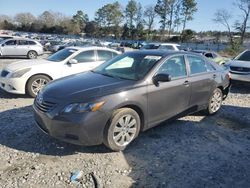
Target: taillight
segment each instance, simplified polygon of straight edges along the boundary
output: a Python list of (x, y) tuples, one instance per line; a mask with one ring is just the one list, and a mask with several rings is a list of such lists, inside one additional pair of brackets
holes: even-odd
[(229, 80), (231, 79), (231, 73), (227, 73), (227, 75), (226, 75)]

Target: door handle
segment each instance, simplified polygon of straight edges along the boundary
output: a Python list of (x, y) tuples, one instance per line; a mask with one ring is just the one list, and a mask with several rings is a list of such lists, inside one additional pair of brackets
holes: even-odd
[(189, 86), (189, 81), (186, 81), (182, 84), (187, 87)]

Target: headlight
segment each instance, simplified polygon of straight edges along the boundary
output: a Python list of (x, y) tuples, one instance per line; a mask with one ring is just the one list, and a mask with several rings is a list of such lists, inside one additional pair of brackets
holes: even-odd
[(27, 69), (22, 69), (17, 71), (13, 73), (12, 73), (10, 77), (13, 78), (18, 78), (23, 76), (23, 75), (31, 70), (31, 68), (25, 68)]
[(91, 103), (76, 103), (70, 104), (65, 107), (62, 112), (65, 113), (77, 113), (90, 112), (94, 112), (100, 109), (105, 103), (105, 101), (101, 101), (103, 102)]

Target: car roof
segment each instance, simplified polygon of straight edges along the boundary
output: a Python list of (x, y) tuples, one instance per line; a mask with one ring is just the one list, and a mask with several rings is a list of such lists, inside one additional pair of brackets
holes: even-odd
[(148, 43), (145, 45), (170, 45), (181, 46), (179, 44), (173, 43), (160, 43), (154, 42), (156, 43)]
[(190, 52), (180, 51), (164, 50), (160, 50), (156, 49), (158, 50), (139, 50), (126, 52), (126, 54), (137, 54), (152, 55), (165, 57), (173, 55), (177, 54), (176, 55), (180, 54), (181, 55), (187, 55), (185, 54), (190, 55), (200, 56), (203, 57), (199, 54)]
[(105, 47), (93, 46), (70, 46), (66, 48), (68, 48), (78, 50), (107, 50), (117, 52), (121, 53), (119, 51), (109, 48)]

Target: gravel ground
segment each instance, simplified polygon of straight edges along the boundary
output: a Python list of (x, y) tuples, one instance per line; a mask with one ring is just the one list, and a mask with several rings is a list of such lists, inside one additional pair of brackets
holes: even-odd
[[(123, 152), (111, 152), (103, 146), (85, 147), (72, 145), (58, 141), (43, 134), (36, 126), (33, 119), (32, 105), (33, 99), (20, 95), (12, 95), (0, 90), (0, 187), (56, 187), (60, 188), (67, 187), (109, 187), (113, 188), (122, 187), (208, 187), (250, 187), (250, 94), (250, 85), (234, 85), (230, 94), (219, 113), (211, 117), (206, 117), (202, 114), (197, 114), (179, 119), (170, 123), (165, 123), (143, 133)], [(76, 184), (70, 181), (71, 174), (77, 171), (81, 171), (82, 177)], [(5, 65), (17, 60), (16, 59), (0, 59), (0, 69)]]

